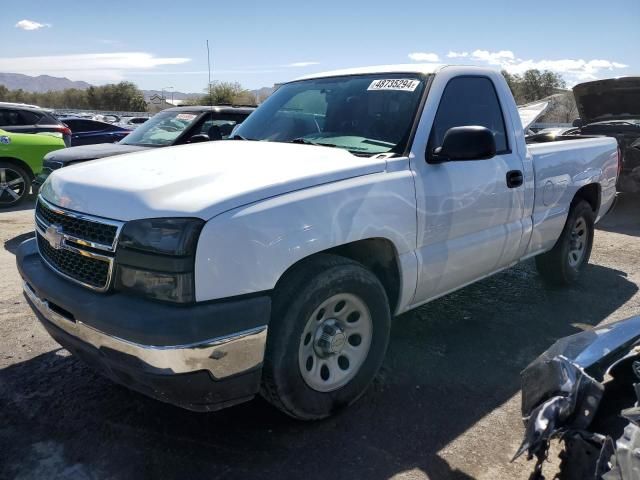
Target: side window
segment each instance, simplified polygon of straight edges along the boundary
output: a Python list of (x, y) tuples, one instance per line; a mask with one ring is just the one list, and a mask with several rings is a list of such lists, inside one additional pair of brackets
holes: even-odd
[(74, 120), (67, 123), (71, 129), (75, 133), (80, 133), (94, 131), (98, 130), (102, 130), (102, 127), (96, 122), (88, 120)]
[(41, 117), (41, 116), (35, 113), (27, 111), (20, 111), (20, 120), (22, 125), (35, 125), (40, 121)]
[(64, 125), (65, 124), (70, 128), (73, 133), (76, 133), (80, 131), (79, 128), (78, 121), (76, 120), (70, 119), (67, 119), (63, 120)]
[(5, 126), (16, 126), (23, 125), (18, 111), (14, 110), (4, 109), (0, 109), (0, 125)]
[(431, 150), (441, 145), (447, 130), (453, 127), (474, 125), (486, 127), (494, 133), (496, 144), (496, 152), (500, 154), (508, 151), (508, 145), (504, 120), (496, 92), (492, 82), (487, 77), (459, 77), (451, 80), (445, 88), (436, 114), (429, 141), (429, 149)]
[(92, 120), (86, 120), (82, 122), (84, 131), (98, 131), (105, 130), (105, 126), (103, 123), (91, 121)]

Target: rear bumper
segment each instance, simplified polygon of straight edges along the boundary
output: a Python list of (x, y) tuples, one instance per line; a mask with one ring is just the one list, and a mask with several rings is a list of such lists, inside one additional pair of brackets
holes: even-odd
[(73, 284), (55, 273), (40, 260), (33, 241), (29, 240), (21, 245), (18, 252), (18, 266), (24, 281), (24, 293), (43, 326), (57, 342), (112, 380), (157, 399), (196, 411), (210, 411), (253, 398), (259, 388), (270, 310), (269, 297), (255, 297), (244, 300), (180, 307), (160, 304), (121, 294), (99, 294)]

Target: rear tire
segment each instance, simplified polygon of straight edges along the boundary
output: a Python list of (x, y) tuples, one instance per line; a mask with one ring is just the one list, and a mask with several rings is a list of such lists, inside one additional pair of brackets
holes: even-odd
[(22, 167), (10, 162), (4, 161), (0, 161), (0, 208), (7, 208), (15, 206), (22, 202), (31, 191), (31, 175)]
[(560, 237), (553, 248), (549, 251), (536, 257), (536, 266), (545, 283), (554, 286), (565, 286), (575, 283), (589, 260), (593, 242), (595, 215), (589, 203), (583, 200), (578, 200), (571, 208), (565, 225)]
[(364, 392), (377, 373), (383, 361), (388, 343), (391, 317), (387, 295), (378, 278), (361, 264), (338, 256), (321, 254), (304, 261), (286, 274), (274, 291), (272, 313), (263, 369), (262, 394), (265, 399), (289, 416), (303, 420), (311, 420), (325, 418), (356, 401)]

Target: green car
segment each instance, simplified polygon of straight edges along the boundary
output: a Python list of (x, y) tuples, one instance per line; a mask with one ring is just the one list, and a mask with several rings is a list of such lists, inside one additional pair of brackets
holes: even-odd
[(32, 181), (42, 168), (43, 158), (49, 152), (60, 149), (65, 148), (65, 144), (61, 134), (53, 132), (47, 132), (32, 134), (27, 134), (8, 132), (0, 129), (0, 209), (16, 205), (20, 202), (30, 193)]

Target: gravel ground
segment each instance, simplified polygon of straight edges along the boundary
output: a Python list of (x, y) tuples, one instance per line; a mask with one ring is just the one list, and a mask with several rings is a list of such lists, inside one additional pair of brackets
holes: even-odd
[[(148, 478), (253, 478), (484, 479), (527, 479), (533, 464), (522, 459), (509, 463), (524, 433), (519, 415), (519, 372), (557, 338), (640, 312), (640, 240), (640, 197), (621, 196), (614, 210), (598, 227), (590, 266), (578, 285), (570, 289), (545, 290), (530, 261), (399, 317), (394, 324), (387, 359), (374, 385), (356, 405), (334, 418), (319, 423), (300, 423), (287, 418), (260, 399), (213, 414), (192, 413), (145, 398), (102, 379), (63, 350), (41, 328), (22, 295), (14, 255), (17, 245), (32, 232), (33, 201), (18, 210), (0, 212), (0, 319), (0, 478), (39, 479), (44, 478), (103, 479)], [(557, 445), (547, 468), (550, 479), (557, 464)]]

